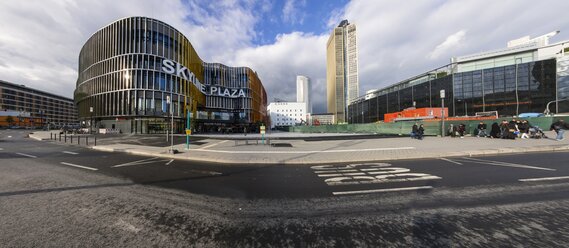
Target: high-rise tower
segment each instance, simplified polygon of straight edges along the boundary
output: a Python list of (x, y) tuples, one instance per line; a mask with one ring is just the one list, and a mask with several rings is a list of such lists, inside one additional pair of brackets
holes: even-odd
[(296, 79), (297, 87), (297, 102), (304, 102), (306, 105), (306, 112), (308, 113), (312, 113), (311, 89), (311, 85), (310, 78), (305, 76), (298, 75)]
[(358, 63), (356, 25), (350, 24), (347, 20), (343, 20), (332, 32), (327, 43), (327, 100), (328, 112), (333, 114), (337, 123), (346, 122), (347, 111), (349, 103), (359, 96)]

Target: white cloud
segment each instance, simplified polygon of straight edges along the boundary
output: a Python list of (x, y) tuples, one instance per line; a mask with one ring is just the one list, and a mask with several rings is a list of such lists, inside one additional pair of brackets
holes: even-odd
[(303, 24), (306, 13), (301, 9), (306, 6), (306, 0), (297, 1), (293, 0), (286, 0), (286, 1), (283, 8), (282, 18), (283, 22), (289, 23), (292, 24)]
[(445, 41), (438, 45), (436, 47), (429, 55), (428, 58), (433, 59), (438, 59), (441, 55), (446, 54), (453, 54), (450, 52), (453, 52), (462, 45), (465, 40), (466, 35), (466, 31), (465, 30), (461, 30), (457, 32), (448, 36), (445, 40)]

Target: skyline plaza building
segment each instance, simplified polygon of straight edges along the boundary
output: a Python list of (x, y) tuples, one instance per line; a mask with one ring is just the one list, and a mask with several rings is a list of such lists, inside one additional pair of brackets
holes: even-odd
[(350, 24), (347, 20), (343, 20), (331, 33), (327, 43), (327, 110), (334, 115), (336, 123), (340, 123), (347, 122), (348, 110), (348, 105), (354, 100), (359, 97), (358, 58), (357, 45), (357, 30), (355, 24)]
[(298, 75), (296, 80), (297, 84), (297, 102), (302, 102), (306, 105), (305, 109), (307, 113), (312, 113), (311, 89), (311, 82), (310, 78), (306, 76)]

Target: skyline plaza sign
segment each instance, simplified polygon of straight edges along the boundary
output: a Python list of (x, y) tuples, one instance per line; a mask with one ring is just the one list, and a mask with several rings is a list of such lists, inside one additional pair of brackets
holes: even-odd
[(241, 88), (228, 88), (217, 86), (209, 86), (202, 84), (192, 71), (179, 63), (166, 59), (162, 60), (162, 71), (169, 74), (191, 81), (203, 94), (211, 96), (216, 96), (232, 98), (246, 97), (245, 89)]

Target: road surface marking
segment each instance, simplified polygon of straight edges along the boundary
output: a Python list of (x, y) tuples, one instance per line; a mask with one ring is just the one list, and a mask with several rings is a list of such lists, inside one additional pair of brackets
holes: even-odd
[(367, 190), (351, 191), (347, 191), (333, 192), (333, 195), (340, 195), (359, 194), (380, 193), (389, 192), (407, 191), (420, 190), (429, 189), (433, 189), (433, 187), (431, 186), (421, 186), (419, 187), (413, 187), (399, 188), (379, 189)]
[(393, 174), (374, 176), (364, 176), (342, 177), (337, 177), (325, 179), (325, 183), (326, 183), (330, 186), (343, 185), (366, 184), (394, 183), (399, 182), (407, 182), (427, 180), (438, 180), (443, 178), (435, 176), (429, 174), (419, 173), (402, 173), (400, 174)]
[(235, 154), (301, 154), (324, 153), (333, 153), (350, 152), (373, 151), (380, 151), (403, 150), (410, 150), (417, 149), (414, 147), (396, 147), (394, 148), (380, 148), (358, 149), (334, 150), (323, 150), (301, 151), (236, 151), (214, 150), (210, 150), (194, 149), (204, 152), (222, 153)]
[[(162, 159), (161, 159), (158, 157), (154, 157), (152, 158), (146, 159), (130, 162), (125, 163), (112, 166), (110, 167), (112, 168), (123, 167), (128, 166), (139, 165), (155, 163), (162, 162), (170, 162), (170, 160)], [(167, 165), (170, 163), (166, 164)]]
[(62, 153), (70, 154), (72, 155), (76, 155), (79, 153), (68, 151), (63, 151)]
[(222, 140), (224, 141), (217, 142), (213, 144), (208, 145), (204, 147), (196, 149), (194, 150), (201, 150), (205, 149), (221, 144), (226, 142), (230, 140)]
[(444, 158), (440, 158), (440, 160), (442, 160), (452, 163), (460, 165), (462, 165), (462, 163), (458, 162), (448, 159)]
[(357, 172), (355, 173), (349, 173), (333, 174), (318, 174), (319, 177), (331, 177), (348, 176), (363, 176), (367, 174), (363, 172)]
[(5, 150), (2, 148), (0, 148), (0, 151)]
[(16, 153), (16, 154), (27, 157), (32, 158), (37, 158), (37, 156), (27, 154), (21, 153)]
[(210, 171), (198, 170), (189, 170), (189, 172), (199, 173), (203, 174), (218, 175), (222, 175), (222, 173), (214, 171)]
[(12, 136), (7, 136), (8, 138), (12, 138)]
[(168, 161), (165, 165), (167, 165), (171, 164), (174, 160), (175, 159), (172, 159)]
[(83, 166), (79, 165), (70, 163), (62, 162), (60, 162), (61, 164), (74, 167), (90, 170), (96, 171), (99, 169)]
[(531, 166), (519, 164), (504, 162), (487, 160), (477, 159), (465, 157), (461, 159), (469, 160), (469, 162), (472, 162), (482, 164), (492, 165), (510, 167), (518, 168), (533, 169), (541, 170), (556, 171), (556, 169), (547, 168), (541, 167)]
[(549, 177), (539, 178), (535, 178), (519, 179), (519, 181), (524, 182), (544, 181), (560, 180), (569, 179), (569, 176), (562, 176), (560, 177)]

